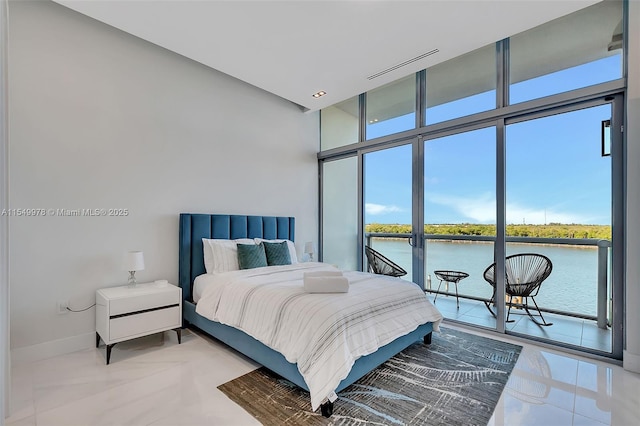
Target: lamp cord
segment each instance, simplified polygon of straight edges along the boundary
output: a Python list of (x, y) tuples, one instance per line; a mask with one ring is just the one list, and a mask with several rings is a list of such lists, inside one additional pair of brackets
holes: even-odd
[(85, 311), (92, 308), (93, 307), (97, 305), (95, 303), (90, 306), (86, 308), (79, 310), (73, 310), (68, 307), (66, 308), (68, 311), (76, 313)]

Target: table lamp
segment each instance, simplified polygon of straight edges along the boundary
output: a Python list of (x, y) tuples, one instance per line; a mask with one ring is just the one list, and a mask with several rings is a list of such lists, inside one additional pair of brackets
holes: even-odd
[(128, 285), (133, 288), (136, 284), (136, 280), (135, 273), (137, 271), (145, 270), (144, 260), (143, 251), (130, 251), (125, 254), (124, 263), (125, 270), (129, 271)]
[(309, 255), (309, 260), (312, 261), (313, 261), (313, 255), (315, 251), (315, 246), (313, 242), (306, 242), (304, 246), (304, 253)]

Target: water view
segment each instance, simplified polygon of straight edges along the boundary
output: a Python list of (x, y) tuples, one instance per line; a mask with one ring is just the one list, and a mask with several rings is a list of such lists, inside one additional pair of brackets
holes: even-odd
[[(540, 307), (560, 310), (579, 314), (595, 316), (597, 311), (597, 281), (598, 251), (596, 247), (589, 247), (507, 243), (507, 255), (519, 253), (533, 252), (545, 255), (550, 258), (553, 264), (553, 270), (550, 276), (542, 285), (536, 300)], [(437, 289), (439, 281), (432, 271), (439, 270), (456, 270), (468, 273), (469, 277), (462, 280), (458, 286), (459, 294), (487, 298), (492, 296), (492, 288), (483, 278), (483, 272), (493, 261), (493, 244), (480, 242), (455, 242), (427, 240), (425, 253), (426, 263), (426, 274), (431, 277), (431, 289)], [(409, 274), (403, 278), (411, 280), (411, 248), (406, 239), (392, 239), (374, 238), (371, 243), (372, 247), (403, 267)], [(454, 294), (455, 288), (451, 285), (449, 291)], [(446, 286), (444, 282), (440, 291)], [(426, 287), (429, 280), (425, 280)]]

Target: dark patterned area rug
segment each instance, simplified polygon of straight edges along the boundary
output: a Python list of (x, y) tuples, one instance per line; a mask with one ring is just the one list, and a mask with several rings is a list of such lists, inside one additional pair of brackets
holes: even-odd
[(487, 425), (520, 353), (523, 347), (442, 327), (440, 333), (433, 333), (432, 345), (417, 342), (339, 393), (332, 416), (328, 419), (311, 410), (308, 393), (264, 368), (259, 369), (219, 386), (220, 390), (265, 425)]

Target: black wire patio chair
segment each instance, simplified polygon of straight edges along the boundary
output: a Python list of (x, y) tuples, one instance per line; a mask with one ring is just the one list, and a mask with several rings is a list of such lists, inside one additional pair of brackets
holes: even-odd
[(365, 246), (365, 251), (368, 262), (369, 271), (375, 274), (386, 275), (396, 277), (400, 277), (406, 275), (407, 273), (404, 269), (377, 251), (368, 246)]
[[(523, 253), (506, 256), (505, 261), (506, 295), (510, 297), (507, 318), (507, 322), (514, 322), (510, 319), (511, 307), (523, 308), (531, 319), (537, 324), (541, 326), (549, 326), (553, 324), (546, 322), (535, 300), (542, 284), (552, 271), (552, 263), (550, 259), (543, 255), (532, 253)], [(484, 272), (483, 277), (493, 288), (493, 295), (490, 301), (484, 303), (495, 318), (495, 314), (491, 308), (495, 301), (496, 290), (495, 273), (496, 263), (492, 263)], [(539, 316), (542, 321), (542, 324), (532, 315), (528, 301), (530, 297)]]

